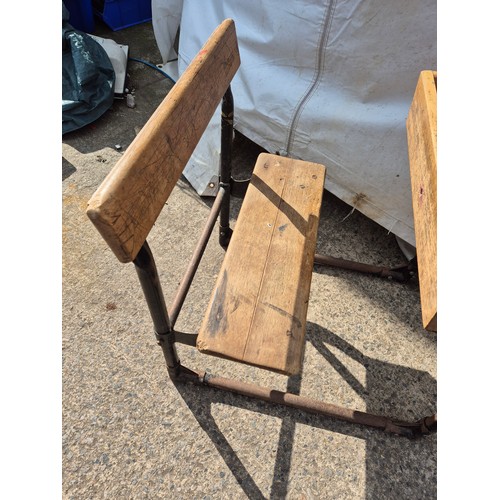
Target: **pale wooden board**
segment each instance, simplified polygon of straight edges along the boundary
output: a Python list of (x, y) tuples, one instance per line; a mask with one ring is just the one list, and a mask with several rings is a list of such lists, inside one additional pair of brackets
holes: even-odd
[(214, 32), (137, 136), (124, 154), (89, 201), (87, 214), (117, 257), (122, 262), (130, 262), (135, 258), (197, 144), (229, 85), (240, 63), (235, 27), (232, 20), (226, 19)]
[(426, 329), (432, 331), (437, 331), (437, 98), (436, 73), (432, 71), (422, 71), (419, 78), (407, 121), (407, 129), (414, 221), (423, 324)]
[(306, 318), (316, 243), (317, 230), (325, 176), (325, 167), (318, 164), (261, 153), (258, 159), (210, 302), (198, 336), (197, 346), (200, 351), (288, 374), (294, 374), (300, 371), (304, 351)]

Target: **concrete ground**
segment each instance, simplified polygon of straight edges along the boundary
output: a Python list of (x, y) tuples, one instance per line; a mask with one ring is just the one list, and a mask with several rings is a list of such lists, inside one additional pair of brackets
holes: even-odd
[[(168, 376), (160, 348), (156, 345), (149, 314), (132, 264), (120, 265), (85, 215), (87, 201), (172, 86), (168, 80), (149, 67), (131, 61), (129, 86), (135, 88), (136, 108), (129, 108), (119, 100), (100, 120), (62, 138), (63, 252), (63, 497), (67, 499), (128, 498), (231, 499), (242, 498), (431, 499), (437, 496), (436, 434), (412, 441), (371, 429), (268, 404), (211, 389), (172, 384)], [(402, 284), (346, 271), (317, 266), (313, 275), (303, 374), (290, 378), (200, 354), (193, 347), (178, 347), (184, 365), (322, 399), (351, 408), (413, 421), (436, 411), (436, 336), (422, 329), (417, 280)], [(167, 305), (174, 294), (210, 208), (211, 199), (201, 199), (182, 177), (148, 239), (156, 257)], [(325, 192), (319, 229), (318, 252), (374, 264), (393, 266), (405, 261), (393, 235), (356, 211), (346, 218), (352, 208)], [(176, 326), (182, 331), (197, 331), (224, 254), (213, 235)], [(96, 34), (130, 45), (130, 56), (157, 63), (161, 61), (150, 23), (114, 32), (99, 24)], [(248, 171), (260, 149), (238, 135), (236, 142), (236, 162), (241, 171)], [(233, 221), (239, 206), (238, 201), (233, 208)]]

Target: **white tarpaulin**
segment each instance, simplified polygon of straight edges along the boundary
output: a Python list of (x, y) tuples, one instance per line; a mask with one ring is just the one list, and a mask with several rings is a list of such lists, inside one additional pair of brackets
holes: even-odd
[[(153, 24), (155, 37), (164, 62), (176, 57), (172, 47), (180, 25), (178, 70), (181, 74), (219, 23), (226, 18), (234, 18), (240, 50), (241, 65), (232, 83), (235, 107), (235, 126), (238, 131), (270, 152), (324, 164), (327, 168), (326, 189), (410, 244), (415, 245), (406, 131), (406, 119), (420, 71), (426, 69), (436, 69), (436, 0), (223, 0), (152, 0)], [(218, 169), (219, 135), (219, 115), (216, 115), (183, 173), (199, 194), (203, 192)]]

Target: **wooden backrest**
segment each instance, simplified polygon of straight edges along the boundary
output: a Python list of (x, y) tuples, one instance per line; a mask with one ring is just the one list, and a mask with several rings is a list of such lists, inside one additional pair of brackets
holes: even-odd
[(88, 202), (87, 214), (118, 259), (123, 263), (133, 261), (144, 242), (229, 85), (240, 64), (235, 27), (232, 19), (226, 19), (214, 32), (120, 159)]

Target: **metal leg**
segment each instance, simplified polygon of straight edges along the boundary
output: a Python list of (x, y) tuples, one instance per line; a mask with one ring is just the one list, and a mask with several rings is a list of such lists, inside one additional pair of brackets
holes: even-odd
[(170, 376), (173, 377), (177, 376), (180, 369), (180, 361), (178, 357), (174, 343), (174, 334), (167, 311), (161, 286), (154, 259), (149, 246), (146, 241), (134, 261), (135, 266), (148, 306), (153, 322), (157, 340), (162, 349)]
[(221, 148), (220, 167), (219, 184), (220, 188), (224, 188), (226, 192), (221, 208), (219, 227), (219, 243), (224, 248), (228, 247), (232, 232), (229, 224), (230, 210), (231, 169), (233, 133), (233, 124), (234, 108), (232, 92), (229, 86), (223, 97), (222, 104), (221, 129)]

